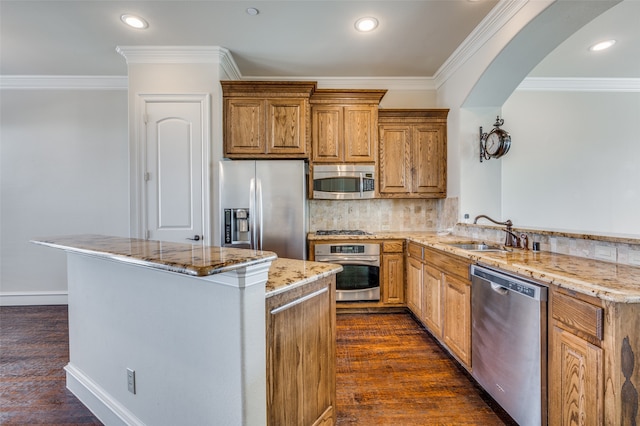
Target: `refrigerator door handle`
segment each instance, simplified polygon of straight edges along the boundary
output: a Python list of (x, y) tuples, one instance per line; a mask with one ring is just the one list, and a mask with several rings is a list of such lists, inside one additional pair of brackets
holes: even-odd
[(262, 190), (261, 179), (256, 179), (257, 183), (256, 200), (256, 217), (257, 229), (256, 234), (257, 236), (256, 247), (254, 247), (258, 250), (263, 250), (263, 205)]
[(257, 221), (256, 206), (256, 179), (251, 177), (250, 182), (249, 207), (250, 223), (250, 238), (251, 242), (250, 247), (255, 250), (257, 249), (257, 229), (256, 225)]

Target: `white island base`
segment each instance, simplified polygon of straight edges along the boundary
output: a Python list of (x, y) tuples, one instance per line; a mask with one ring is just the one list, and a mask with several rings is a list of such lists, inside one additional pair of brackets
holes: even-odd
[[(266, 425), (265, 330), (265, 286), (272, 259), (205, 276), (195, 276), (151, 268), (104, 257), (68, 252), (69, 318), (70, 361), (66, 368), (67, 386), (100, 420), (109, 425)], [(135, 393), (130, 392), (128, 369), (135, 371)]]

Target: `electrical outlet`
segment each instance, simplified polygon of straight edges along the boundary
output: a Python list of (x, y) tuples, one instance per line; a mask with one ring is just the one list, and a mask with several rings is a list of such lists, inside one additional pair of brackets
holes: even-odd
[(640, 251), (636, 250), (630, 250), (628, 254), (628, 260), (629, 264), (633, 265), (640, 266)]
[(616, 247), (605, 245), (595, 245), (595, 258), (601, 260), (613, 262), (617, 262), (617, 251)]
[(134, 369), (127, 368), (127, 379), (128, 389), (130, 393), (136, 394), (135, 373)]

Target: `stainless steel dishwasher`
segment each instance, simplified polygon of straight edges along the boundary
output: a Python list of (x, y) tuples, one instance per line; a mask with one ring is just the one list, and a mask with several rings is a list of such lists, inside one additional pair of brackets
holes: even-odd
[(547, 420), (547, 288), (504, 272), (480, 266), (471, 265), (472, 285), (472, 376), (519, 425), (547, 425)]

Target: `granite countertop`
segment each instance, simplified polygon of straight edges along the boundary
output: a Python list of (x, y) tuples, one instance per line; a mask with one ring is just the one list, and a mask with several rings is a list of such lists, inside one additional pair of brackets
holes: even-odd
[(266, 296), (267, 298), (320, 279), (339, 272), (343, 269), (341, 265), (319, 262), (298, 260), (282, 258), (278, 258), (272, 264), (269, 271), (269, 276), (266, 285)]
[[(367, 240), (400, 239), (411, 241), (465, 258), (474, 263), (496, 268), (530, 278), (545, 284), (549, 284), (609, 301), (621, 303), (640, 303), (640, 267), (625, 265), (550, 252), (513, 249), (507, 252), (474, 252), (453, 247), (447, 243), (471, 241), (468, 237), (464, 237), (433, 232), (383, 232), (364, 236), (318, 236), (309, 233), (309, 241), (336, 240)], [(487, 243), (497, 244), (488, 240)]]
[(33, 243), (60, 249), (71, 252), (89, 254), (101, 257), (114, 259), (124, 262), (188, 275), (201, 277), (224, 272), (241, 267), (272, 261), (278, 256), (272, 252), (207, 246), (199, 244), (176, 243), (99, 235), (87, 234), (33, 239)]

